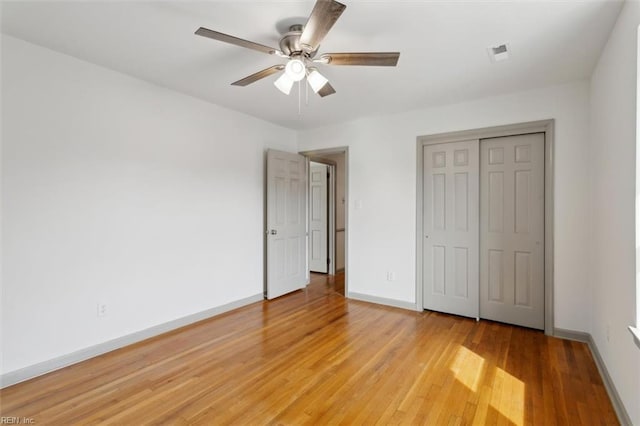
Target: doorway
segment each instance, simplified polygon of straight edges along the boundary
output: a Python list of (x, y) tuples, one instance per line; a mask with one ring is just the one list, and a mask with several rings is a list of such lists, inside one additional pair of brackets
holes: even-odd
[(345, 295), (348, 284), (346, 267), (347, 263), (347, 197), (348, 155), (347, 148), (337, 148), (333, 149), (301, 153), (309, 160), (309, 202), (308, 239), (309, 243), (308, 256), (309, 281), (322, 281), (334, 287), (337, 293)]
[(471, 317), (490, 319), (545, 330), (546, 334), (553, 334), (553, 192), (553, 120), (423, 137), (418, 137), (417, 270), (417, 304), (420, 309), (429, 309)]

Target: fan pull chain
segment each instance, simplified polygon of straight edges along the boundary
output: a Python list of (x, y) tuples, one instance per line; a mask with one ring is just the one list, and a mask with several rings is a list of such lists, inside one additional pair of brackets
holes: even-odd
[(298, 81), (298, 114), (301, 115), (301, 88), (300, 81)]
[(307, 106), (309, 105), (308, 100), (309, 102), (309, 86), (308, 81), (305, 81), (305, 106)]

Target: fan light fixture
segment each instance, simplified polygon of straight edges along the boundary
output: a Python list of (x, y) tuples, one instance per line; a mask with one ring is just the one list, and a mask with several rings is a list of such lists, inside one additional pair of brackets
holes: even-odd
[(314, 68), (310, 68), (310, 72), (307, 76), (307, 80), (313, 91), (317, 93), (328, 83), (328, 79), (321, 74)]
[(307, 72), (306, 66), (302, 60), (296, 58), (290, 60), (286, 65), (283, 74), (273, 83), (280, 91), (286, 95), (289, 95), (295, 82), (299, 82), (306, 76)]
[(289, 95), (293, 86), (294, 82), (289, 76), (288, 73), (284, 72), (274, 83), (274, 84), (280, 91), (286, 95)]
[(307, 68), (302, 60), (298, 59), (292, 59), (286, 64), (284, 72), (273, 84), (285, 95), (289, 95), (295, 82), (302, 81), (306, 76), (308, 84), (309, 84), (314, 92), (317, 93), (328, 83), (328, 79), (318, 72), (315, 67), (311, 67)]
[(306, 73), (306, 69), (305, 65), (303, 61), (299, 59), (291, 59), (287, 64), (285, 68), (285, 72), (289, 77), (289, 78), (295, 82), (300, 81), (305, 77)]

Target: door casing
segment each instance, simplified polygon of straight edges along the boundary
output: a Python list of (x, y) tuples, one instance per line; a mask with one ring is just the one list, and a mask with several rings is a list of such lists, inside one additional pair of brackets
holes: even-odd
[(545, 140), (544, 159), (545, 223), (544, 286), (545, 296), (544, 319), (545, 317), (544, 331), (546, 335), (553, 335), (554, 326), (553, 295), (554, 255), (553, 251), (554, 241), (554, 224), (553, 220), (554, 202), (554, 154), (555, 150), (554, 133), (555, 119), (550, 119), (507, 125), (430, 135), (418, 136), (417, 140), (416, 221), (416, 307), (417, 311), (423, 311), (423, 236), (424, 232), (422, 220), (423, 216), (423, 173), (424, 167), (423, 154), (424, 146), (429, 145), (463, 141), (473, 139), (482, 139), (526, 134), (531, 133), (545, 133)]

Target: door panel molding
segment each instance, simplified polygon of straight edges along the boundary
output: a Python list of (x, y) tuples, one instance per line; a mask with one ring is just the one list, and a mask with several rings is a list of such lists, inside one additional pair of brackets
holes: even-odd
[[(423, 195), (424, 147), (432, 144), (450, 143), (473, 139), (483, 139), (537, 133), (545, 133), (544, 166), (544, 189), (545, 205), (544, 209), (545, 227), (544, 256), (545, 300), (544, 316), (545, 320), (544, 329), (546, 335), (553, 335), (554, 325), (553, 299), (554, 291), (554, 253), (553, 249), (554, 243), (554, 163), (555, 141), (554, 133), (555, 119), (527, 122), (491, 127), (420, 136), (416, 137), (417, 164), (416, 193), (416, 310), (423, 311), (423, 233), (423, 215), (424, 205)], [(526, 152), (521, 152), (519, 158), (526, 158)], [(495, 161), (499, 161), (499, 156), (497, 152)]]

